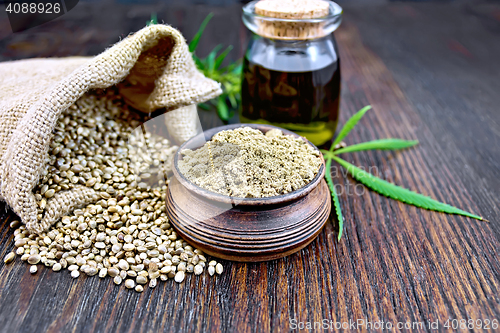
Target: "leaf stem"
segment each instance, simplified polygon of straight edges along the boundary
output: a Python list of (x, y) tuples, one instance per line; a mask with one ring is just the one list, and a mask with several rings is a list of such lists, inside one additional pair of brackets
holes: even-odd
[(339, 225), (339, 229), (338, 240), (339, 242), (341, 238), (343, 233), (343, 215), (342, 213), (340, 204), (331, 175), (331, 166), (332, 160), (329, 158), (326, 162), (325, 178), (330, 191), (337, 217)]

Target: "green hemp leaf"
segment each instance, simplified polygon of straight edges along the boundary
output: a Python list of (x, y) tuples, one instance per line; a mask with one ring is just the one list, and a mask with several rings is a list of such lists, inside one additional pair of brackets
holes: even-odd
[(146, 23), (147, 26), (158, 24), (157, 15), (155, 12), (151, 14), (151, 19), (148, 21)]
[(189, 44), (189, 50), (192, 54), (193, 59), (197, 67), (205, 76), (214, 80), (220, 83), (222, 87), (222, 93), (219, 97), (212, 100), (207, 103), (202, 103), (198, 105), (201, 109), (210, 110), (209, 102), (214, 106), (220, 119), (225, 123), (234, 115), (234, 110), (237, 109), (241, 96), (241, 83), (242, 63), (241, 59), (226, 66), (222, 68), (222, 63), (233, 48), (231, 45), (219, 54), (217, 53), (222, 49), (222, 45), (217, 45), (205, 58), (201, 58), (196, 55), (196, 50), (202, 35), (207, 25), (213, 16), (211, 12), (201, 24), (199, 29)]
[(411, 141), (391, 138), (387, 139), (374, 140), (345, 147), (339, 148), (341, 142), (357, 124), (367, 111), (371, 109), (371, 106), (366, 106), (351, 117), (340, 131), (329, 150), (321, 150), (326, 161), (326, 169), (325, 178), (329, 187), (339, 223), (339, 231), (338, 240), (340, 241), (343, 231), (343, 217), (339, 201), (331, 175), (331, 165), (333, 160), (345, 168), (352, 176), (356, 180), (378, 193), (387, 197), (418, 207), (433, 211), (461, 215), (484, 221), (488, 221), (483, 218), (438, 201), (423, 195), (398, 186), (376, 177), (369, 173), (351, 164), (337, 156), (342, 153), (355, 152), (369, 150), (395, 150), (408, 148), (417, 145), (419, 141)]

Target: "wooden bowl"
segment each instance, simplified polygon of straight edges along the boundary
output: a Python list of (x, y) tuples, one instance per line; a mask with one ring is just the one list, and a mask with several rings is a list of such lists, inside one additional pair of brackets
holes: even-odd
[[(253, 124), (236, 124), (210, 129), (184, 143), (177, 152), (174, 158), (173, 173), (168, 189), (166, 198), (168, 219), (178, 234), (189, 243), (212, 256), (235, 261), (252, 262), (271, 260), (289, 255), (307, 246), (319, 233), (329, 217), (331, 204), (328, 188), (324, 179), (325, 165), (321, 154), (322, 164), (314, 179), (302, 188), (283, 195), (263, 198), (241, 198), (229, 197), (206, 190), (189, 181), (179, 170), (178, 161), (182, 158), (181, 151), (188, 148), (193, 150), (198, 148), (220, 131), (247, 126), (258, 129), (264, 133), (272, 129), (280, 129), (285, 134), (299, 137), (299, 135), (284, 129), (269, 125)], [(317, 150), (308, 140), (305, 141)]]

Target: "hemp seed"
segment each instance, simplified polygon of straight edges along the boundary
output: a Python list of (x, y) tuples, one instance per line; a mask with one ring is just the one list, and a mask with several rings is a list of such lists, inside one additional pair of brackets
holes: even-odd
[(133, 289), (135, 286), (135, 284), (134, 280), (130, 279), (126, 279), (128, 280), (125, 280), (125, 287), (129, 289)]
[(185, 276), (185, 275), (184, 271), (180, 271), (176, 273), (174, 278), (175, 282), (180, 283), (184, 280)]
[(38, 208), (37, 219), (41, 220), (60, 191), (74, 190), (77, 185), (92, 188), (96, 194), (93, 202), (64, 216), (41, 235), (29, 234), (25, 226), (18, 221), (13, 221), (15, 250), (3, 257), (6, 264), (12, 262), (17, 254), (31, 265), (42, 263), (56, 272), (67, 268), (73, 278), (79, 277), (82, 272), (89, 276), (98, 275), (101, 279), (109, 275), (118, 286), (124, 281), (127, 288), (142, 292), (145, 283), (154, 288), (159, 280), (165, 281), (170, 277), (181, 283), (187, 273), (202, 274), (207, 260), (199, 249), (194, 249), (177, 236), (168, 220), (165, 201), (168, 182), (164, 175), (171, 172), (172, 160), (177, 148), (166, 139), (151, 133), (137, 135), (135, 129), (149, 118), (134, 112), (127, 107), (122, 98), (110, 90), (87, 93), (61, 114), (59, 120), (54, 129), (54, 136), (48, 151), (46, 167), (33, 191)]
[(15, 258), (15, 253), (11, 252), (7, 254), (4, 258), (4, 263), (7, 264), (11, 263)]

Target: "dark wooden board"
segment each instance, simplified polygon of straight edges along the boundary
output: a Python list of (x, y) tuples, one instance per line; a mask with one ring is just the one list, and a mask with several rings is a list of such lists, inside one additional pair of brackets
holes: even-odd
[[(336, 34), (341, 54), (343, 81), (341, 123), (367, 103), (374, 106), (346, 141), (352, 143), (384, 137), (398, 137), (421, 140), (417, 148), (398, 153), (366, 152), (343, 156), (358, 166), (376, 166), (372, 170), (382, 178), (484, 216), (490, 223), (425, 211), (387, 199), (360, 187), (340, 169), (334, 169), (334, 182), (361, 195), (343, 193), (340, 198), (346, 222), (344, 237), (338, 243), (335, 217), (308, 247), (289, 257), (265, 263), (251, 264), (224, 262), (225, 272), (220, 276), (189, 276), (181, 286), (170, 280), (139, 295), (98, 277), (71, 279), (68, 272), (57, 273), (41, 268), (35, 276), (29, 275), (28, 266), (17, 261), (10, 265), (0, 264), (0, 331), (13, 332), (52, 331), (96, 332), (113, 331), (231, 331), (246, 332), (289, 331), (291, 319), (314, 322), (324, 320), (347, 322), (365, 318), (370, 321), (417, 322), (439, 321), (441, 327), (449, 319), (500, 319), (500, 196), (499, 113), (500, 5), (498, 1), (410, 2), (389, 2), (378, 0), (342, 2), (346, 14), (343, 24)], [(8, 24), (0, 16), (1, 60), (39, 56), (95, 54), (130, 31), (139, 29), (151, 12), (156, 10), (160, 19), (168, 20), (191, 38), (204, 15), (213, 9), (219, 19), (204, 42), (203, 53), (218, 43), (234, 44), (242, 53), (245, 33), (238, 19), (239, 4), (211, 7), (176, 4), (138, 7), (120, 4), (106, 24), (98, 13), (110, 13), (112, 6), (82, 3), (67, 16), (24, 34), (7, 34)], [(6, 224), (13, 217), (1, 207), (0, 258), (13, 248), (12, 233)], [(201, 112), (200, 117), (205, 128), (221, 125), (213, 113)], [(427, 326), (406, 331), (432, 331)], [(95, 16), (87, 26), (85, 20), (91, 13)]]

